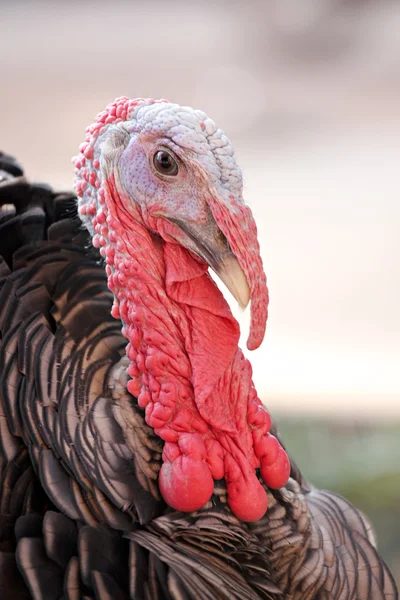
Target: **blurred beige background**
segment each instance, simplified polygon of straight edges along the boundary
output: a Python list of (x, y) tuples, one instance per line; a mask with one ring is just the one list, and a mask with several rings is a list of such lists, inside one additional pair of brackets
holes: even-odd
[[(74, 183), (70, 158), (76, 152), (86, 126), (107, 103), (118, 95), (162, 97), (203, 109), (218, 122), (232, 140), (245, 176), (247, 201), (252, 205), (257, 219), (271, 298), (268, 333), (262, 348), (251, 356), (258, 391), (271, 407), (292, 413), (304, 411), (387, 419), (400, 416), (400, 315), (399, 222), (400, 212), (398, 166), (400, 155), (400, 7), (399, 2), (363, 0), (290, 0), (211, 2), (150, 1), (110, 2), (3, 2), (0, 17), (0, 146), (20, 158), (30, 177), (68, 188)], [(246, 315), (240, 319), (246, 330)]]

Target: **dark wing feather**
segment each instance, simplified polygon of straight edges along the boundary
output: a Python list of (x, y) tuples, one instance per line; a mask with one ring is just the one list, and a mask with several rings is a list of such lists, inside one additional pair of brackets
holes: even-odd
[(48, 511), (43, 518), (43, 528), (44, 542), (47, 556), (56, 563), (63, 569), (65, 569), (71, 558), (77, 555), (78, 532), (76, 523), (62, 514), (52, 511)]
[(264, 518), (254, 524), (250, 524), (251, 531), (256, 535), (265, 551), (269, 551), (271, 578), (289, 600), (369, 600), (398, 599), (398, 592), (394, 581), (387, 567), (375, 550), (372, 530), (366, 518), (348, 502), (336, 494), (301, 486), (297, 481), (290, 479), (285, 487), (269, 495), (269, 508)]
[(128, 600), (128, 596), (121, 588), (113, 577), (106, 573), (103, 573), (99, 571), (93, 571), (92, 576), (92, 583), (95, 595), (103, 600)]
[[(270, 582), (268, 557), (260, 548), (257, 538), (245, 530), (238, 520), (215, 509), (199, 512), (198, 516), (186, 516), (179, 513), (171, 513), (155, 520), (145, 528), (131, 533), (129, 537), (134, 543), (131, 547), (131, 562), (134, 566), (130, 573), (134, 576), (131, 586), (134, 591), (146, 589), (143, 585), (143, 578), (155, 597), (173, 597), (235, 599), (282, 598), (280, 590)], [(259, 585), (261, 579), (265, 582), (265, 586)]]
[(69, 560), (65, 573), (63, 589), (65, 600), (80, 600), (82, 596), (82, 586), (80, 578), (79, 569), (79, 560), (76, 555)]
[(15, 559), (15, 552), (10, 552), (0, 551), (0, 597), (4, 600), (30, 600), (31, 596), (25, 585)]
[(197, 516), (172, 513), (157, 519), (143, 529), (127, 534), (125, 538), (119, 533), (101, 525), (77, 527), (74, 520), (49, 510), (43, 518), (38, 515), (28, 515), (18, 520), (17, 562), (34, 599), (61, 597), (64, 592), (66, 598), (92, 597), (101, 600), (108, 598), (124, 598), (158, 600), (169, 600), (203, 598), (222, 600), (234, 599), (265, 600), (284, 599), (283, 593), (269, 579), (267, 556), (260, 550), (257, 538), (245, 530), (240, 522), (231, 516), (222, 516), (219, 510), (202, 510)]
[(35, 538), (23, 538), (18, 544), (16, 556), (18, 564), (23, 574), (26, 583), (34, 600), (58, 600), (62, 589), (63, 577), (61, 568), (47, 557), (44, 544), (41, 539)]
[[(396, 585), (390, 572), (383, 560), (379, 557), (374, 546), (375, 541), (372, 529), (364, 515), (343, 498), (331, 492), (315, 490), (309, 494), (307, 499), (312, 517), (330, 533), (330, 537), (333, 541), (338, 573), (332, 584), (332, 597), (339, 597), (372, 600), (397, 599), (398, 595)], [(328, 581), (326, 587), (329, 592), (330, 586)]]

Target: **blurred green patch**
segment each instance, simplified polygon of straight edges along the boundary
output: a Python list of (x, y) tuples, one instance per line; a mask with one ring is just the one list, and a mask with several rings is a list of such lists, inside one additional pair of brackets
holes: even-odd
[(333, 421), (305, 418), (294, 419), (283, 416), (276, 419), (287, 449), (298, 465), (307, 479), (320, 488), (328, 488), (344, 496), (365, 513), (373, 524), (377, 535), (379, 551), (394, 573), (397, 582), (400, 582), (400, 423), (388, 425)]

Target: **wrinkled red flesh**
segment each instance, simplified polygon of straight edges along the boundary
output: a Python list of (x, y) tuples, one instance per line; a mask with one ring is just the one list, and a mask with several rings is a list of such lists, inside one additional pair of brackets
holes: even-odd
[[(267, 496), (255, 473), (258, 467), (265, 483), (272, 488), (283, 487), (289, 476), (290, 464), (286, 454), (277, 441), (269, 432), (271, 419), (258, 397), (252, 381), (251, 365), (238, 347), (239, 327), (222, 295), (208, 274), (206, 264), (194, 259), (190, 253), (176, 243), (166, 242), (155, 244), (147, 229), (126, 207), (133, 204), (117, 188), (113, 175), (99, 187), (97, 206), (84, 205), (82, 213), (93, 216), (92, 223), (96, 232), (93, 243), (100, 247), (107, 264), (108, 284), (116, 299), (112, 314), (123, 321), (123, 334), (129, 341), (126, 352), (130, 360), (128, 388), (145, 410), (146, 421), (164, 441), (163, 462), (159, 477), (160, 490), (167, 503), (177, 510), (192, 511), (200, 508), (211, 498), (214, 480), (226, 478), (228, 502), (233, 512), (243, 521), (255, 521), (263, 516), (267, 508)], [(257, 251), (247, 263), (243, 248), (238, 241), (236, 249), (229, 230), (232, 223), (223, 213), (223, 206), (213, 207), (217, 223), (228, 238), (246, 274), (253, 283), (253, 298), (253, 336), (248, 345), (253, 348), (259, 344), (264, 332), (268, 299), (261, 262)], [(161, 235), (165, 221), (155, 219), (155, 224)], [(91, 155), (89, 141), (82, 152)], [(110, 117), (102, 115), (103, 123)]]

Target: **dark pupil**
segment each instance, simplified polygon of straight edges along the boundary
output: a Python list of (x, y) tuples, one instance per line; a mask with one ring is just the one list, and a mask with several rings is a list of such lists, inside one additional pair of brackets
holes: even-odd
[(171, 160), (168, 154), (162, 154), (160, 158), (160, 162), (162, 167), (168, 169), (171, 165)]
[(164, 151), (159, 151), (156, 155), (156, 163), (160, 170), (167, 174), (172, 174), (177, 170), (177, 166), (175, 161), (168, 152)]

